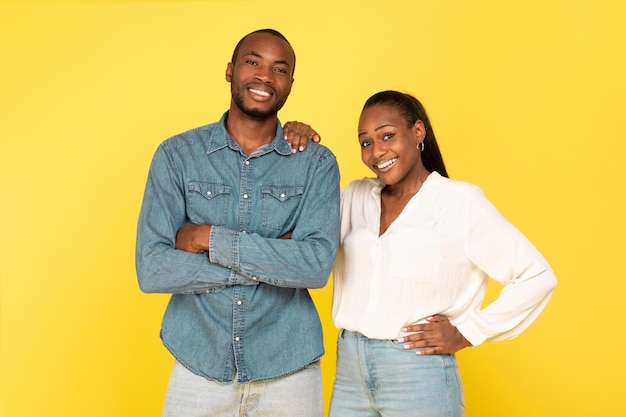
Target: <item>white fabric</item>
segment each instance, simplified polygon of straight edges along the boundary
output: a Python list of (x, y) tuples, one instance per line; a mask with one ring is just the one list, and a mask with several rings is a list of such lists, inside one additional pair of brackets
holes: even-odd
[[(371, 338), (396, 339), (402, 335), (401, 328), (409, 324), (421, 322), (433, 314), (445, 314), (474, 347), (486, 340), (501, 340), (516, 337), (533, 322), (546, 305), (556, 285), (556, 280), (552, 270), (544, 258), (524, 236), (498, 212), (477, 186), (443, 177), (434, 171), (382, 236), (378, 236), (380, 216), (380, 195), (383, 185), (380, 180), (368, 178), (352, 182), (342, 193), (340, 248), (334, 270), (333, 320), (337, 327), (359, 332)], [(481, 309), (489, 277), (505, 285), (498, 299)]]

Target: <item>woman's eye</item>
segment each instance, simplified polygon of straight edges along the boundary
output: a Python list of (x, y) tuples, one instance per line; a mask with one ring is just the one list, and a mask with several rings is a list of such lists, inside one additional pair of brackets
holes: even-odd
[(361, 147), (364, 148), (365, 148), (371, 145), (371, 142), (369, 141), (365, 141), (361, 142)]
[(383, 140), (387, 141), (393, 138), (396, 135), (393, 133), (388, 133), (383, 136)]

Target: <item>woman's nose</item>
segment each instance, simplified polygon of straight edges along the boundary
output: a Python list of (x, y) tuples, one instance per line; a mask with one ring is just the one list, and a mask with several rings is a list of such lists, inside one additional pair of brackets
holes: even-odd
[(373, 154), (374, 156), (379, 157), (383, 155), (387, 152), (387, 148), (384, 144), (380, 142), (374, 141), (372, 144), (372, 148)]

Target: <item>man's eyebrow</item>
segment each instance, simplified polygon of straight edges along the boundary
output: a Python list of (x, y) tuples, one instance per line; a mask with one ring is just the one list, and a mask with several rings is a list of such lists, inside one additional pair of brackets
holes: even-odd
[(254, 51), (250, 51), (250, 52), (244, 54), (243, 56), (251, 56), (259, 58), (263, 58), (262, 57), (261, 55)]
[[(263, 56), (260, 54), (254, 51), (251, 51), (247, 53), (243, 56), (252, 56), (258, 58), (263, 59)], [(285, 65), (288, 67), (290, 67), (290, 65), (288, 61), (286, 60), (278, 60), (273, 62), (275, 63), (273, 64), (278, 64)]]

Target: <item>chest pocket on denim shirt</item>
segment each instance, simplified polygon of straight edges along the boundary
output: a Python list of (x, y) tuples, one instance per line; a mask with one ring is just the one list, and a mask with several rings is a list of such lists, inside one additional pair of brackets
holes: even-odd
[(270, 185), (261, 186), (262, 202), (262, 226), (281, 231), (284, 227), (292, 222), (299, 206), (304, 190), (304, 186), (292, 186)]
[(230, 187), (222, 183), (215, 182), (195, 181), (189, 181), (188, 188), (188, 200), (187, 211), (188, 216), (192, 222), (197, 224), (226, 225), (228, 218), (228, 211), (230, 191)]

